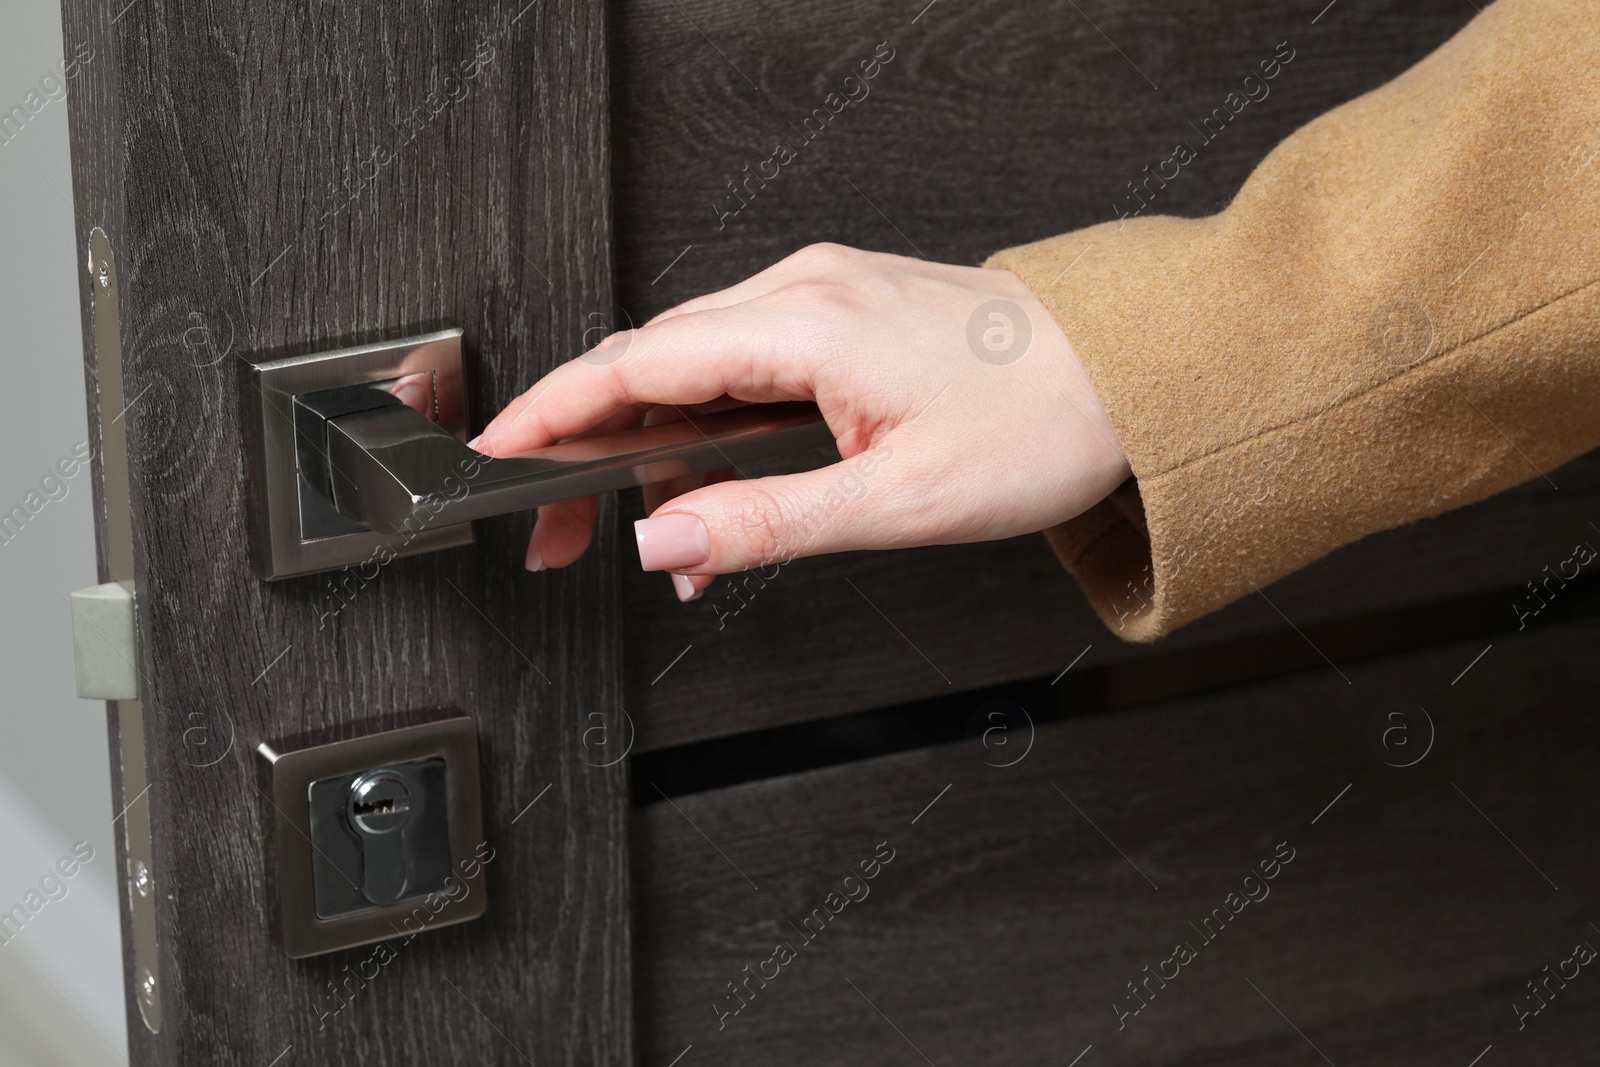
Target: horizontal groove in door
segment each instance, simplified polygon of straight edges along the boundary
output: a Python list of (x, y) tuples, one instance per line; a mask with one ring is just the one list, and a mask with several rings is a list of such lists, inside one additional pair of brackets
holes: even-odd
[[(1526, 588), (1498, 590), (1416, 607), (1394, 609), (1224, 642), (1175, 650), (972, 691), (939, 694), (923, 700), (705, 740), (635, 755), (629, 764), (634, 805), (655, 803), (667, 795), (675, 797), (963, 740), (985, 750), (983, 758), (995, 762), (1009, 760), (1026, 744), (1026, 727), (1128, 708), (1158, 700), (1175, 700), (1308, 671), (1320, 672), (1382, 657), (1414, 654), (1435, 646), (1475, 640), (1480, 644), (1513, 638), (1521, 631), (1510, 605), (1532, 606)], [(1565, 583), (1534, 618), (1545, 625), (1600, 616), (1600, 575)]]
[[(777, 1050), (795, 1067), (901, 1061), (946, 1064), (1066, 1063), (1091, 1043), (1096, 1064), (1227, 1064), (1248, 1067), (1320, 1061), (1284, 1016), (1332, 1060), (1384, 1067), (1470, 1060), (1491, 1043), (1518, 1061), (1574, 1066), (1591, 1062), (1600, 987), (1575, 981), (1520, 1033), (1511, 1005), (1527, 998), (1526, 982), (1600, 936), (1588, 926), (1600, 859), (1592, 839), (1600, 804), (1592, 785), (1600, 738), (1592, 701), (1600, 681), (1600, 620), (1532, 626), (1484, 654), (1476, 641), (1344, 668), (1348, 680), (1330, 669), (1124, 714), (1072, 720), (1041, 728), (1030, 754), (1010, 767), (986, 766), (971, 745), (948, 745), (636, 808), (634, 831), (635, 972), (644, 1062), (667, 1063), (691, 1044), (697, 1064), (751, 1063)], [(1195, 928), (1286, 841), (1295, 858), (1209, 942)], [(1171, 957), (1178, 942), (1192, 942), (1197, 956), (1121, 1028), (1114, 1004), (1135, 1005), (1127, 985)], [(1421, 752), (1423, 706), (1437, 733), (1412, 767), (1373, 734), (1403, 710)], [(896, 857), (841, 907), (847, 876), (886, 842)], [(835, 892), (836, 917), (796, 929)], [(778, 943), (795, 953), (771, 978)]]
[[(1570, 556), (1575, 542), (1600, 538), (1588, 524), (1600, 513), (1600, 452), (1551, 473), (1559, 492), (1540, 479), (1471, 507), (1366, 539), (1266, 589), (1266, 598), (1251, 597), (1152, 646), (1123, 643), (1094, 616), (1041, 537), (882, 554), (852, 554), (797, 561), (784, 566), (769, 583), (747, 574), (722, 580), (700, 602), (678, 604), (664, 576), (624, 567), (629, 708), (635, 717), (640, 752), (1043, 676), (1142, 659), (1265, 634), (1288, 635), (1315, 624), (1523, 586)], [(1509, 596), (1503, 618), (1517, 623)]]

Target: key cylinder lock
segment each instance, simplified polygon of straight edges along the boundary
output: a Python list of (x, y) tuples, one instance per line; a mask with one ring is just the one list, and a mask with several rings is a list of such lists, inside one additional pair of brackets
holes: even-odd
[(260, 745), (262, 787), (273, 802), (266, 812), (272, 829), (267, 866), (275, 885), (275, 930), (285, 953), (296, 958), (386, 939), (426, 901), (429, 929), (477, 918), (485, 909), (482, 822), (476, 729), (471, 719), (460, 717), (284, 752)]
[(430, 758), (317, 781), (311, 785), (311, 820), (316, 907), (318, 918), (331, 918), (443, 890), (451, 869), (445, 761)]

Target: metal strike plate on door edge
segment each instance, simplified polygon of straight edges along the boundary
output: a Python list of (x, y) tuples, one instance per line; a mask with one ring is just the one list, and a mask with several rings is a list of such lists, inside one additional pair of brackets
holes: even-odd
[(757, 405), (565, 442), (510, 458), (488, 458), (465, 446), (467, 402), (460, 329), (409, 339), (286, 359), (243, 362), (243, 392), (252, 433), (255, 561), (261, 578), (276, 579), (470, 543), (474, 520), (585, 496), (832, 445), (834, 440), (815, 405), (798, 403)]
[(164, 988), (157, 924), (159, 873), (154, 857), (151, 810), (161, 791), (148, 775), (145, 745), (145, 719), (139, 683), (144, 674), (136, 604), (130, 473), (127, 436), (129, 402), (125, 400), (120, 329), (118, 270), (107, 233), (97, 225), (91, 232), (87, 255), (96, 377), (103, 536), (106, 585), (73, 594), (75, 644), (82, 626), (98, 632), (74, 650), (80, 654), (77, 671), (80, 694), (106, 699), (117, 745), (113, 758), (121, 765), (113, 803), (118, 806), (125, 866), (123, 870), (129, 950), (123, 961), (139, 1017), (148, 1032), (159, 1033), (162, 1025)]

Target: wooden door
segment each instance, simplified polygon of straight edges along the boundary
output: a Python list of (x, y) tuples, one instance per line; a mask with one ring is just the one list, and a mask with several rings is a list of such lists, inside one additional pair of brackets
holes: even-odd
[[(71, 101), (78, 248), (103, 230), (116, 283), (120, 340), (121, 398), (111, 411), (96, 366), (94, 312), (107, 303), (100, 277), (83, 276), (91, 422), (125, 434), (132, 500), (118, 495), (118, 456), (101, 464), (102, 572), (136, 579), (143, 650), (143, 766), (112, 761), (128, 826), (148, 819), (157, 955), (136, 965), (132, 913), (125, 915), (131, 1053), (135, 1064), (488, 1063), (618, 1064), (631, 1060), (625, 770), (594, 755), (594, 724), (620, 715), (621, 671), (614, 518), (608, 510), (597, 549), (578, 567), (534, 578), (520, 568), (529, 516), (482, 524), (476, 547), (390, 562), (379, 574), (259, 582), (250, 569), (246, 467), (235, 362), (243, 356), (313, 351), (459, 325), (478, 373), (478, 425), (542, 371), (580, 351), (584, 332), (613, 307), (605, 11), (565, 0), (404, 5), (150, 1), (113, 5), (66, 0), (66, 41), (88, 43)], [(489, 912), (478, 921), (392, 943), (395, 961), (372, 975), (361, 949), (292, 962), (271, 942), (265, 844), (276, 816), (255, 785), (257, 744), (370, 732), (432, 716), (448, 707), (475, 718), (480, 735)], [(147, 963), (159, 998), (159, 1033), (144, 1025), (139, 993)], [(113, 574), (118, 529), (131, 519), (131, 575)], [(114, 752), (119, 725), (136, 724), (127, 705), (112, 707)]]
[[(391, 562), (372, 581), (257, 581), (248, 567), (243, 445), (232, 359), (462, 327), (479, 378), (477, 424), (537, 375), (610, 329), (740, 278), (815, 239), (971, 263), (997, 248), (1110, 218), (1116, 192), (1281, 42), (1295, 51), (1275, 89), (1172, 186), (1167, 212), (1216, 211), (1275, 142), (1308, 119), (1398, 74), (1474, 15), (1453, 0), (819, 3), (807, 7), (683, 0), (344, 7), (141, 0), (115, 11), (67, 0), (67, 45), (89, 44), (72, 104), (79, 247), (102, 229), (117, 268), (119, 388), (90, 372), (91, 408), (127, 442), (128, 504), (102, 439), (102, 570), (137, 581), (145, 655), (143, 708), (112, 707), (113, 743), (142, 710), (142, 757), (113, 769), (129, 819), (150, 824), (161, 1028), (143, 1026), (131, 907), (125, 921), (135, 1063), (635, 1063), (651, 1063), (1248, 1063), (1589, 1062), (1596, 992), (1575, 985), (1526, 1029), (1513, 1025), (1528, 983), (1582, 940), (1596, 876), (1593, 793), (1578, 786), (1600, 749), (1592, 714), (1595, 589), (1581, 585), (1527, 634), (1506, 606), (1525, 580), (1567, 554), (1600, 503), (1600, 456), (1474, 507), (1360, 543), (1151, 648), (1122, 645), (1096, 621), (1040, 539), (803, 561), (721, 582), (691, 606), (633, 566), (616, 530), (640, 511), (637, 493), (606, 506), (597, 545), (575, 569), (531, 577), (519, 569), (527, 516), (482, 522), (476, 546)], [(290, 962), (270, 942), (264, 843), (274, 814), (255, 793), (250, 750), (265, 740), (380, 730), (450, 707), (480, 726), (490, 905), (483, 919), (409, 941), (378, 977), (340, 994), (359, 952)], [(869, 90), (810, 134), (793, 132), (863, 61), (876, 64)], [(1193, 970), (1144, 984), (1218, 905)], [(1233, 912), (1227, 894), (1272, 863), (1271, 897)], [(791, 135), (807, 142), (775, 180), (745, 177)], [(83, 308), (95, 367), (98, 283), (86, 270)], [(1395, 754), (1393, 712), (1425, 755)]]
[[(1124, 645), (1092, 615), (1041, 539), (818, 559), (718, 582), (699, 603), (678, 605), (660, 577), (624, 570), (628, 703), (640, 725), (634, 763), (635, 977), (644, 1063), (949, 1064), (1589, 1063), (1600, 1035), (1594, 991), (1573, 983), (1523, 1028), (1514, 1009), (1540, 1005), (1528, 986), (1600, 934), (1589, 925), (1600, 858), (1592, 844), (1596, 799), (1575, 786), (1596, 754), (1593, 588), (1567, 590), (1539, 628), (1517, 629), (1522, 584), (1594, 537), (1600, 458), (1594, 454), (1490, 502), (1363, 541), (1149, 648)], [(620, 3), (612, 31), (619, 298), (635, 320), (751, 273), (812, 240), (972, 264), (1001, 247), (1111, 219), (1125, 189), (1269, 55), (1293, 53), (1267, 97), (1237, 117), (1151, 210), (1192, 216), (1216, 212), (1270, 148), (1302, 123), (1402, 72), (1477, 14), (1454, 0), (999, 3), (822, 3), (798, 7), (685, 0)], [(1253, 871), (1258, 896), (1215, 933)], [(1178, 941), (1193, 942), (1197, 957), (1169, 978)], [(823, 123), (813, 111), (847, 90), (852, 99)], [(780, 141), (795, 150), (775, 176), (767, 161)], [(876, 59), (867, 92), (843, 79)]]

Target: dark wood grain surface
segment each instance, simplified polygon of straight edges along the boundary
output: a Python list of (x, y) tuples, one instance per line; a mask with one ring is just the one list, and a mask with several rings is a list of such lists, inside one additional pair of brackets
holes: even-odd
[[(1600, 621), (1531, 629), (1483, 651), (1478, 643), (1318, 670), (1218, 695), (1041, 727), (1029, 751), (1021, 725), (1000, 745), (973, 741), (647, 804), (635, 822), (636, 985), (644, 1060), (664, 1064), (691, 1044), (695, 1064), (750, 1063), (781, 1049), (784, 1064), (934, 1063), (1183, 1064), (1470, 1064), (1491, 1045), (1494, 1063), (1591, 1064), (1600, 986), (1585, 968), (1520, 1027), (1515, 1006), (1538, 1007), (1527, 989), (1584, 943), (1599, 947), (1600, 854), (1592, 842), (1600, 808), (1592, 784), (1600, 737), (1592, 706), (1600, 679), (1593, 655)], [(1196, 954), (1141, 1007), (1126, 985), (1163, 970), (1181, 941)], [(886, 841), (896, 856), (870, 883), (845, 878)], [(1283, 843), (1295, 854), (1270, 882), (1244, 880)], [(796, 929), (819, 906), (838, 913), (821, 925)], [(1196, 929), (1219, 907), (1236, 914), (1204, 933)], [(794, 960), (767, 965), (779, 943), (790, 944)], [(1235, 907), (1229, 893), (1261, 898)]]
[(1130, 645), (1101, 623), (1041, 537), (894, 553), (823, 557), (720, 580), (701, 601), (680, 605), (662, 577), (624, 568), (627, 615), (627, 683), (641, 751), (944, 694), (1187, 648), (1500, 588), (1506, 589), (1505, 621), (1515, 626), (1517, 590), (1569, 557), (1574, 543), (1596, 536), (1588, 524), (1600, 511), (1600, 455), (1592, 455), (1551, 473), (1559, 491), (1540, 479), (1478, 505), (1367, 539), (1153, 645)]
[[(1449, 0), (1343, 0), (1317, 19), (1326, 3), (1280, 0), (1192, 4), (1163, 0), (957, 4), (942, 0), (786, 5), (764, 0), (731, 5), (708, 0), (629, 0), (613, 5), (613, 69), (619, 298), (636, 320), (702, 292), (729, 285), (809, 242), (828, 240), (941, 261), (974, 263), (1001, 248), (1114, 218), (1127, 183), (1164, 157), (1256, 67), (1286, 41), (1295, 56), (1270, 84), (1270, 96), (1245, 108), (1150, 208), (1168, 214), (1205, 215), (1220, 209), (1266, 152), (1303, 122), (1398, 75), (1473, 17), (1473, 6)], [(804, 120), (885, 42), (894, 52), (854, 102), (803, 143)], [(740, 204), (727, 187), (772, 154), (778, 142), (792, 143), (798, 157), (763, 187), (751, 185), (746, 205), (724, 222), (722, 212)]]
[[(583, 331), (613, 306), (604, 10), (571, 2), (374, 5), (151, 1), (112, 6), (67, 0), (66, 40), (92, 39), (96, 56), (75, 83), (71, 104), (79, 249), (93, 225), (107, 228), (119, 262), (141, 609), (148, 646), (149, 797), (154, 819), (165, 1025), (152, 1037), (129, 1006), (135, 1064), (264, 1064), (627, 1063), (632, 1057), (627, 948), (626, 783), (621, 768), (595, 769), (590, 712), (614, 717), (621, 694), (614, 516), (604, 518), (600, 549), (578, 568), (535, 578), (521, 569), (527, 517), (483, 524), (476, 548), (395, 562), (337, 594), (319, 577), (265, 585), (251, 574), (235, 362), (243, 354), (313, 350), (460, 324), (479, 374), (478, 423), (541, 372), (581, 350)], [(434, 708), (456, 707), (478, 720), (484, 762), (489, 910), (481, 921), (395, 943), (396, 959), (340, 1002), (331, 992), (372, 950), (290, 962), (268, 939), (264, 850), (271, 813), (252, 786), (255, 745), (293, 735), (375, 731)]]
[[(1162, 194), (1151, 211), (1200, 216), (1224, 206), (1257, 161), (1300, 124), (1404, 71), (1476, 13), (1458, 0), (1177, 4), (1168, 1), (1025, 3), (718, 4), (702, 0), (634, 0), (614, 7), (613, 51), (619, 299), (632, 321), (747, 276), (811, 241), (829, 240), (934, 260), (975, 263), (998, 248), (1111, 219), (1145, 165), (1160, 160), (1284, 41), (1295, 57)], [(1038, 537), (1006, 543), (798, 561), (769, 583), (739, 575), (690, 606), (678, 605), (665, 578), (625, 568), (627, 692), (646, 749), (1060, 671), (1092, 643), (1083, 665), (1142, 654), (1101, 627)], [(1307, 623), (1525, 581), (1566, 553), (1595, 510), (1600, 460), (1592, 456), (1555, 476), (1473, 510), (1368, 540), (1267, 591), (1275, 603), (1244, 603), (1168, 642), (1176, 646)], [(861, 97), (802, 143), (804, 119), (885, 41), (893, 50)], [(746, 182), (779, 142), (801, 146), (771, 182)]]

